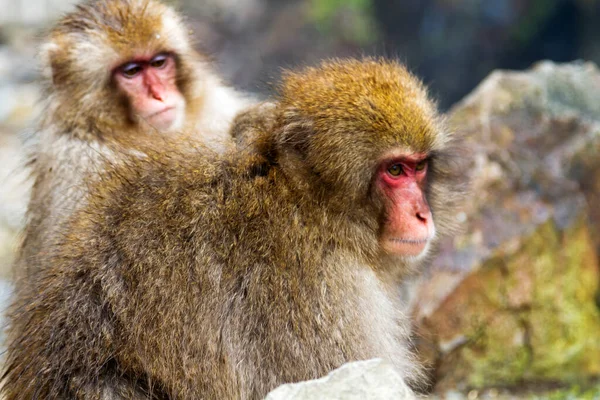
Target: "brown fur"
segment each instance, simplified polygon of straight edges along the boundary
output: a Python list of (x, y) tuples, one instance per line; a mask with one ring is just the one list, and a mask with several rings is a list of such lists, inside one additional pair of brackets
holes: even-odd
[(154, 0), (95, 0), (78, 5), (75, 11), (65, 16), (51, 31), (47, 42), (42, 47), (41, 55), (45, 74), (47, 78), (46, 96), (51, 98), (45, 114), (45, 122), (52, 127), (66, 132), (73, 137), (91, 141), (115, 140), (144, 132), (132, 119), (126, 109), (128, 101), (118, 93), (111, 76), (115, 68), (141, 54), (155, 54), (161, 52), (174, 52), (177, 58), (178, 86), (188, 102), (186, 119), (189, 127), (195, 127), (205, 94), (205, 86), (213, 84), (216, 79), (208, 69), (207, 61), (191, 47), (188, 31), (180, 17), (169, 7)]
[(98, 0), (79, 4), (75, 11), (65, 16), (49, 33), (47, 42), (42, 46), (41, 58), (45, 79), (45, 106), (30, 150), (32, 175), (34, 181), (28, 214), (28, 221), (17, 269), (37, 266), (39, 256), (44, 257), (51, 246), (45, 238), (53, 236), (53, 229), (72, 213), (84, 196), (84, 182), (95, 177), (99, 172), (99, 166), (107, 159), (115, 163), (128, 152), (141, 149), (144, 141), (157, 141), (159, 133), (143, 122), (132, 120), (126, 97), (118, 91), (113, 80), (113, 69), (142, 53), (172, 52), (177, 58), (177, 85), (186, 100), (186, 130), (194, 133), (194, 138), (220, 146), (216, 141), (226, 141), (230, 122), (237, 111), (249, 102), (229, 88), (225, 87), (213, 73), (207, 61), (191, 47), (188, 30), (181, 19), (171, 8), (153, 0)]
[[(280, 384), (319, 377), (346, 362), (377, 357), (389, 359), (406, 380), (418, 380), (418, 369), (408, 350), (409, 323), (396, 290), (407, 271), (419, 266), (411, 259), (386, 255), (380, 249), (378, 240), (385, 211), (381, 194), (371, 186), (380, 155), (393, 148), (416, 149), (429, 153), (432, 175), (427, 192), (440, 235), (447, 233), (460, 190), (461, 171), (453, 163), (454, 135), (444, 130), (421, 84), (397, 63), (378, 60), (330, 62), (286, 77), (277, 103), (239, 117), (234, 132), (246, 145), (222, 155), (200, 149), (194, 158), (186, 151), (163, 147), (144, 158), (134, 157), (106, 172), (92, 191), (87, 205), (70, 220), (54, 250), (30, 278), (31, 286), (21, 291), (13, 308), (4, 392), (8, 400), (34, 397), (47, 398), (259, 399)], [(255, 139), (243, 134), (249, 128)]]

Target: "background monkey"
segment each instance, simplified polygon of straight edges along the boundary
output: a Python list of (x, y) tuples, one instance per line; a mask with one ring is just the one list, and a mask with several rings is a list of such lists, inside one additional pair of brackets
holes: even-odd
[(47, 253), (45, 238), (52, 236), (51, 231), (67, 217), (81, 200), (85, 191), (84, 181), (98, 173), (98, 165), (102, 159), (119, 160), (120, 153), (142, 148), (144, 140), (161, 141), (159, 134), (174, 135), (181, 131), (192, 132), (195, 138), (219, 150), (226, 146), (230, 123), (235, 114), (250, 102), (220, 82), (207, 61), (191, 47), (188, 31), (181, 19), (171, 8), (153, 0), (100, 0), (83, 3), (56, 24), (42, 48), (42, 61), (45, 78), (45, 107), (31, 152), (34, 183), (23, 244), (17, 264), (37, 265), (36, 255)]
[[(437, 237), (447, 233), (460, 199), (463, 170), (455, 152), (459, 142), (444, 128), (421, 83), (394, 61), (331, 61), (285, 77), (275, 107), (253, 110), (257, 115), (237, 119), (255, 128), (256, 139), (247, 151), (231, 150), (222, 155), (201, 151), (193, 158), (189, 152), (163, 148), (145, 158), (133, 157), (109, 170), (95, 184), (85, 205), (69, 221), (54, 250), (30, 276), (31, 286), (19, 292), (11, 315), (10, 338), (3, 389), (7, 399), (28, 398), (259, 399), (281, 383), (319, 377), (347, 361), (380, 357), (391, 360), (406, 379), (415, 381), (418, 370), (408, 351), (409, 322), (402, 312), (396, 288), (407, 272), (421, 265)], [(243, 137), (243, 126), (233, 129)], [(259, 122), (261, 111), (268, 121)]]

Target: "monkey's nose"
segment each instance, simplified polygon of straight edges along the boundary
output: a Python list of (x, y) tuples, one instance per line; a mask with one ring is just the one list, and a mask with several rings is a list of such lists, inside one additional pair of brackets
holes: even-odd
[(159, 101), (164, 102), (164, 96), (161, 90), (158, 89), (154, 87), (151, 87), (151, 94), (154, 99)]
[(422, 222), (427, 223), (427, 222), (429, 218), (429, 213), (421, 212), (417, 212), (416, 215), (417, 219)]

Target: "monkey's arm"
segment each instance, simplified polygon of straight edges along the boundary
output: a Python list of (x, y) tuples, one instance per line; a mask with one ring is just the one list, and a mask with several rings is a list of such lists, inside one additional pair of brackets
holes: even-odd
[(115, 319), (110, 306), (101, 296), (106, 282), (98, 282), (98, 277), (86, 270), (87, 261), (78, 257), (76, 249), (72, 247), (68, 250), (74, 254), (70, 257), (55, 254), (45, 259), (43, 265), (28, 277), (29, 282), (21, 285), (9, 315), (11, 325), (8, 335), (8, 354), (3, 379), (2, 391), (6, 400), (31, 398), (85, 399), (112, 400), (125, 399), (144, 400), (160, 398), (159, 391), (143, 382), (132, 381), (130, 372), (119, 369), (116, 359), (119, 355), (118, 344), (119, 335), (112, 323)]

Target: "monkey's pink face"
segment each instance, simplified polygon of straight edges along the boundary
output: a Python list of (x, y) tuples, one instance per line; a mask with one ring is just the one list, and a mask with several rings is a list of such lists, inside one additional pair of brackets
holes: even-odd
[(151, 57), (141, 58), (128, 62), (120, 66), (115, 70), (114, 75), (117, 85), (127, 96), (133, 116), (144, 120), (159, 131), (167, 131), (181, 128), (184, 120), (186, 103), (176, 84), (177, 68), (174, 57), (167, 53), (160, 53)]
[(417, 154), (394, 153), (383, 159), (378, 170), (377, 183), (386, 198), (386, 218), (380, 239), (381, 246), (388, 253), (404, 256), (417, 256), (425, 254), (429, 243), (435, 234), (435, 229), (430, 208), (425, 195), (425, 188), (428, 170), (428, 162), (425, 154)]

